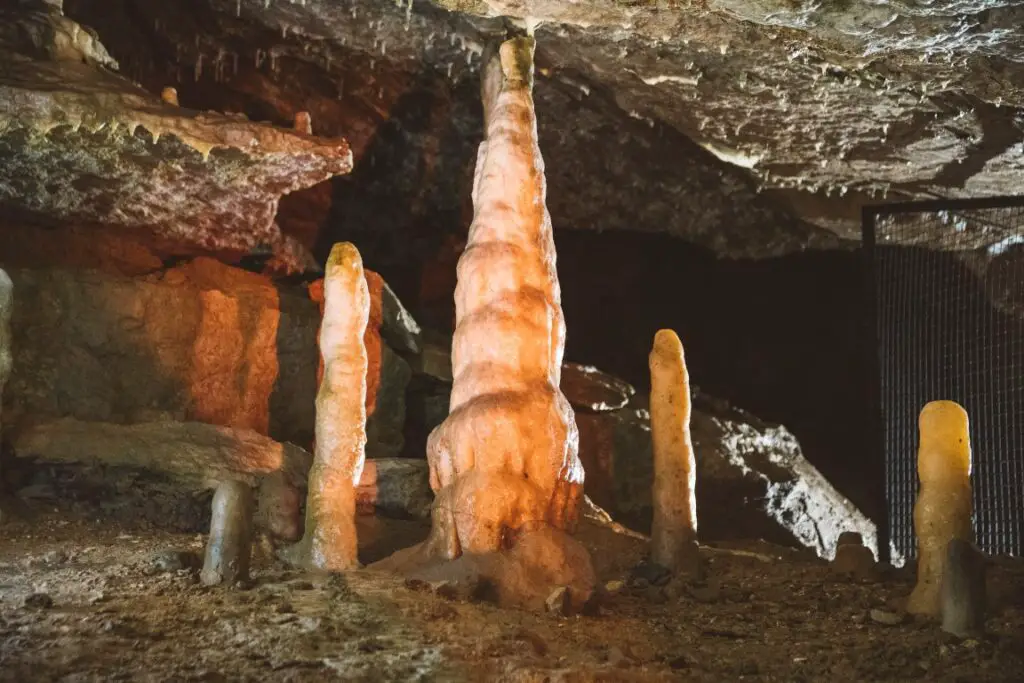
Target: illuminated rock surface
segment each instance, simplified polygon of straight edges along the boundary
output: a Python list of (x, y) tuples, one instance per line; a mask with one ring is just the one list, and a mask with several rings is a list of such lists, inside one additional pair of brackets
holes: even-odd
[(324, 283), (324, 312), (319, 337), (319, 346), (323, 364), (323, 373), (316, 399), (316, 427), (314, 460), (309, 474), (304, 537), (297, 546), (288, 549), (286, 556), (289, 561), (307, 568), (328, 571), (341, 571), (358, 566), (355, 522), (356, 508), (355, 488), (360, 478), (365, 458), (366, 435), (367, 351), (364, 337), (370, 313), (370, 297), (359, 253), (351, 243), (340, 243), (333, 246), (326, 268)]
[[(289, 126), (297, 110), (310, 110), (316, 126), (342, 126), (358, 157), (368, 148), (382, 174), (368, 185), (375, 207), (352, 207), (363, 223), (383, 211), (403, 224), (395, 235), (407, 235), (425, 219), (457, 223), (480, 120), (473, 89), (479, 71), (481, 46), (505, 29), (501, 15), (533, 27), (539, 45), (536, 95), (551, 192), (549, 204), (556, 225), (571, 229), (664, 231), (733, 256), (762, 256), (858, 239), (861, 202), (1014, 192), (1020, 170), (1024, 8), (1005, 0), (917, 3), (825, 3), (731, 0), (709, 2), (521, 1), (370, 3), (359, 0), (296, 3), (205, 0), (184, 14), (163, 3), (124, 0), (118, 13), (102, 0), (68, 0), (68, 13), (96, 27), (125, 70), (157, 92), (169, 75), (180, 74), (183, 90), (223, 90), (225, 102), (255, 98)], [(386, 204), (397, 195), (410, 197), (412, 217)], [(130, 39), (138, 30), (154, 35), (153, 45)], [(428, 198), (418, 188), (423, 182), (439, 184)]]
[(410, 571), (409, 562), (427, 564), (416, 573), (425, 580), (449, 575), (463, 585), (476, 575), (494, 584), (497, 602), (537, 608), (555, 587), (570, 586), (573, 606), (578, 610), (589, 597), (595, 581), (586, 551), (568, 535), (578, 520), (584, 473), (577, 457), (578, 436), (572, 409), (559, 387), (565, 333), (549, 215), (545, 207), (544, 167), (536, 139), (532, 94), (534, 43), (529, 38), (514, 38), (490, 53), (481, 85), (487, 132), (479, 151), (473, 197), (475, 213), (466, 249), (459, 261), (456, 295), (456, 327), (452, 354), (453, 384), (448, 418), (431, 433), (427, 445), (431, 487), (435, 492), (432, 534), (424, 545), (390, 561), (394, 567)]
[[(314, 268), (310, 253), (282, 233), (275, 219), (279, 197), (351, 170), (351, 154), (344, 140), (324, 140), (234, 117), (173, 107), (109, 69), (117, 67), (90, 32), (55, 12), (44, 14), (5, 13), (0, 19), (0, 55), (6, 66), (0, 78), (0, 155), (6, 161), (0, 169), (0, 206), (6, 214), (49, 225), (70, 223), (112, 227), (143, 236), (163, 253), (180, 254), (270, 252), (287, 271)], [(76, 41), (57, 50), (35, 48), (39, 40), (60, 41), (62, 36), (74, 36)]]
[(651, 377), (651, 424), (654, 476), (652, 495), (654, 511), (652, 525), (652, 562), (674, 572), (695, 575), (699, 574), (697, 501), (695, 492), (697, 469), (690, 432), (691, 404), (689, 377), (685, 362), (683, 348), (677, 335), (672, 330), (661, 330), (656, 334), (649, 358)]
[(940, 616), (942, 602), (941, 589), (949, 542), (956, 539), (973, 543), (972, 490), (970, 480), (972, 461), (967, 412), (953, 401), (933, 401), (922, 409), (919, 420), (918, 473), (920, 484), (914, 510), (914, 528), (917, 539), (917, 583), (907, 602), (908, 612), (936, 617)]

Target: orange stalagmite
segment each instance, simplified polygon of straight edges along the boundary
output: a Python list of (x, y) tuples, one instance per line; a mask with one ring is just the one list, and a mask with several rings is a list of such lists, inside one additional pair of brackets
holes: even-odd
[(320, 347), (323, 364), (323, 375), (316, 401), (315, 454), (309, 477), (305, 534), (300, 542), (286, 551), (285, 558), (298, 565), (320, 570), (337, 571), (358, 566), (357, 553), (355, 490), (364, 463), (365, 449), (367, 353), (364, 338), (369, 316), (370, 300), (360, 255), (351, 243), (339, 243), (334, 246), (327, 263), (324, 281), (324, 314), (320, 334)]
[(447, 560), (467, 559), (495, 585), (500, 603), (542, 605), (551, 587), (570, 586), (573, 602), (586, 599), (594, 582), (587, 552), (565, 532), (573, 530), (582, 500), (583, 470), (578, 457), (578, 433), (572, 409), (559, 388), (565, 334), (550, 217), (545, 206), (546, 188), (543, 162), (538, 145), (532, 94), (534, 40), (526, 36), (508, 40), (484, 54), (482, 91), (487, 135), (478, 152), (473, 192), (475, 214), (457, 270), (456, 325), (452, 351), (453, 383), (449, 417), (431, 433), (427, 447), (431, 486), (435, 492), (432, 533), (420, 553), (420, 559)]
[(907, 602), (907, 612), (938, 617), (941, 611), (941, 588), (949, 541), (956, 539), (973, 542), (972, 518), (971, 457), (968, 414), (963, 407), (952, 401), (935, 401), (927, 404), (921, 411), (919, 421), (920, 438), (918, 456), (918, 471), (920, 486), (914, 510), (914, 521), (918, 552), (917, 583)]
[(650, 411), (654, 460), (652, 548), (652, 562), (675, 572), (694, 575), (699, 573), (695, 487), (696, 483), (696, 466), (690, 432), (691, 403), (688, 372), (685, 364), (683, 346), (673, 330), (659, 330), (656, 335), (649, 359), (651, 379)]
[(475, 213), (466, 248), (459, 261), (452, 362), (454, 379), (449, 418), (430, 435), (428, 450), (432, 486), (438, 496), (432, 540), (435, 550), (450, 559), (464, 552), (479, 553), (500, 550), (503, 533), (545, 524), (561, 529), (571, 528), (577, 517), (584, 475), (577, 456), (578, 434), (571, 407), (558, 388), (565, 335), (550, 218), (545, 205), (546, 190), (531, 93), (534, 44), (531, 38), (518, 38), (502, 43), (499, 54), (485, 68), (483, 91), (487, 136), (478, 153), (474, 190)]

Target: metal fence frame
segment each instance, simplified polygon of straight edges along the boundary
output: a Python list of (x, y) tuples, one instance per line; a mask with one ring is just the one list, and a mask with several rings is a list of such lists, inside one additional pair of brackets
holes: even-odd
[[(974, 211), (990, 209), (1011, 209), (1024, 208), (1024, 196), (999, 196), (973, 199), (943, 199), (865, 206), (862, 210), (862, 230), (865, 279), (864, 285), (866, 300), (865, 335), (868, 371), (865, 386), (866, 397), (872, 417), (871, 434), (872, 453), (882, 455), (871, 459), (875, 474), (885, 493), (884, 518), (878, 520), (879, 559), (900, 564), (904, 558), (897, 553), (890, 553), (894, 530), (889, 485), (889, 471), (892, 454), (888, 453), (885, 433), (886, 419), (883, 408), (882, 353), (880, 329), (882, 322), (879, 316), (879, 298), (877, 260), (878, 249), (877, 234), (879, 219), (898, 214), (926, 214), (947, 211)], [(1021, 223), (1021, 233), (1024, 238), (1024, 223)]]

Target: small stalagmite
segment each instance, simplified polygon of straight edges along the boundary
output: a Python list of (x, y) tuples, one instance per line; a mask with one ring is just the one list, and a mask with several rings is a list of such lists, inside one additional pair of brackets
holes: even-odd
[(935, 401), (927, 404), (920, 413), (919, 424), (920, 438), (918, 456), (919, 491), (914, 510), (914, 520), (918, 554), (917, 583), (907, 602), (907, 612), (937, 617), (941, 614), (941, 588), (948, 546), (951, 540), (956, 539), (972, 542), (971, 453), (968, 416), (963, 407), (953, 401)]
[(312, 125), (310, 113), (305, 111), (298, 111), (294, 117), (294, 129), (299, 132), (304, 133), (308, 135), (312, 135)]
[(319, 340), (323, 366), (323, 376), (316, 400), (315, 451), (309, 478), (304, 538), (297, 544), (286, 550), (283, 557), (297, 565), (322, 571), (341, 571), (358, 566), (355, 520), (356, 510), (356, 488), (365, 460), (366, 428), (367, 352), (364, 339), (370, 308), (370, 299), (360, 254), (352, 243), (338, 243), (333, 247), (326, 266), (324, 281), (324, 311)]
[(247, 483), (232, 480), (219, 483), (213, 498), (210, 534), (206, 549), (204, 564), (200, 576), (202, 584), (208, 586), (224, 584), (231, 585), (248, 579), (251, 556), (254, 504), (253, 491)]
[(179, 106), (178, 94), (176, 88), (168, 86), (163, 88), (161, 92), (161, 99), (166, 103), (175, 106)]
[(650, 412), (654, 461), (652, 547), (652, 562), (676, 573), (696, 576), (700, 572), (695, 491), (696, 465), (690, 433), (691, 404), (689, 382), (682, 344), (674, 331), (665, 329), (657, 332), (649, 359), (651, 379)]
[[(2, 400), (4, 387), (11, 371), (13, 359), (11, 345), (10, 323), (13, 312), (13, 284), (6, 272), (0, 269), (0, 411), (2, 411)], [(0, 443), (2, 443), (2, 429), (0, 429)]]
[(942, 576), (941, 599), (942, 630), (962, 638), (978, 635), (984, 630), (986, 603), (985, 568), (985, 559), (982, 553), (969, 542), (958, 538), (952, 538), (947, 547), (945, 569)]

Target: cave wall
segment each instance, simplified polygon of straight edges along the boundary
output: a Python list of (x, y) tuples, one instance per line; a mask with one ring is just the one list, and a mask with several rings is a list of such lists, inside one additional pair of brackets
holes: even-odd
[[(151, 273), (131, 276), (102, 270), (55, 266), (47, 268), (10, 267), (0, 255), (0, 266), (8, 270), (16, 286), (13, 324), (14, 370), (4, 398), (3, 423), (13, 439), (21, 428), (67, 416), (86, 421), (125, 424), (159, 421), (191, 421), (247, 429), (308, 448), (312, 444), (318, 361), (317, 336), (320, 319), (318, 307), (303, 287), (274, 284), (269, 278), (203, 258)], [(404, 396), (410, 372), (404, 360), (382, 340), (381, 285), (377, 274), (367, 273), (376, 299), (366, 335), (370, 358), (367, 405), (370, 456), (393, 456), (403, 448)]]
[(872, 452), (866, 374), (864, 273), (861, 253), (853, 251), (811, 252), (758, 261), (718, 259), (710, 252), (667, 237), (610, 232), (596, 234), (556, 230), (563, 301), (568, 328), (566, 359), (592, 363), (631, 382), (643, 393), (649, 389), (647, 354), (656, 330), (666, 327), (677, 331), (685, 346), (692, 382), (709, 395), (721, 397), (767, 421), (786, 425), (798, 438), (808, 459), (845, 495), (875, 520), (885, 511), (881, 453)]

